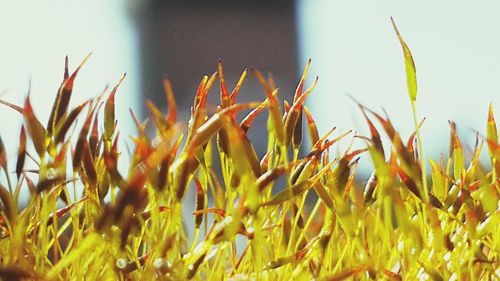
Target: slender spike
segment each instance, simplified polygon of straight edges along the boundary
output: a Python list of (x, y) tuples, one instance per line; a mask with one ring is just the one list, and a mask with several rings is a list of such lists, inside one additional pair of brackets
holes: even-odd
[(218, 63), (218, 71), (220, 86), (220, 99), (222, 108), (227, 108), (230, 104), (230, 98), (224, 76), (222, 62), (219, 58)]
[(7, 155), (6, 153), (4, 144), (2, 139), (0, 135), (0, 166), (4, 171), (6, 174), (7, 176), (8, 174), (8, 167), (7, 169), (8, 164)]
[(267, 171), (264, 173), (257, 179), (256, 184), (258, 188), (259, 191), (263, 191), (269, 184), (273, 182), (279, 177), (284, 174), (288, 171), (292, 169), (296, 164), (297, 163), (289, 163), (291, 164), (287, 167), (286, 167), (282, 165)]
[(249, 70), (247, 69), (249, 68), (245, 68), (240, 77), (239, 80), (230, 95), (230, 104), (233, 105), (235, 104), (236, 100), (236, 99), (243, 84), (247, 76)]
[(83, 147), (83, 152), (82, 161), (84, 169), (88, 179), (91, 186), (91, 188), (95, 188), (97, 184), (97, 173), (92, 155), (88, 141), (85, 141)]
[(315, 121), (308, 107), (306, 106), (303, 107), (306, 118), (308, 125), (308, 130), (311, 144), (315, 144), (319, 139), (319, 134), (317, 126)]
[(64, 165), (65, 163), (66, 156), (67, 150), (69, 146), (69, 140), (64, 143), (63, 144), (54, 158), (54, 162), (53, 163), (55, 167), (60, 167)]
[(283, 119), (285, 120), (291, 108), (290, 103), (289, 105), (288, 101), (284, 100), (283, 103), (285, 112), (284, 115)]
[[(196, 211), (194, 212), (201, 212), (201, 210), (206, 209), (205, 196), (205, 192), (203, 187), (196, 176), (193, 179), (195, 183), (196, 189), (196, 203), (195, 201)], [(195, 228), (200, 228), (203, 219), (203, 215), (193, 213), (195, 217)]]
[(52, 189), (52, 187), (57, 186), (60, 184), (63, 184), (65, 181), (65, 176), (63, 175), (57, 175), (57, 176), (53, 178), (49, 178), (41, 179), (36, 186), (36, 192), (39, 193), (43, 192), (43, 191)]
[(300, 148), (302, 141), (303, 137), (302, 126), (303, 113), (302, 109), (301, 109), (295, 126), (292, 135), (292, 146), (296, 152), (298, 152)]
[(452, 125), (451, 129), (452, 133), (453, 145), (453, 159), (454, 159), (453, 163), (454, 179), (456, 180), (461, 179), (462, 176), (462, 172), (464, 168), (464, 159), (461, 142), (457, 134), (456, 130)]
[(175, 124), (177, 117), (177, 109), (175, 97), (174, 92), (173, 92), (170, 80), (164, 78), (163, 82), (164, 90), (166, 94), (166, 98), (168, 105), (169, 111), (166, 119), (168, 124), (172, 127), (174, 123)]
[(328, 133), (326, 133), (313, 145), (313, 149), (318, 148), (320, 148), (322, 145), (326, 140), (336, 129), (336, 127), (333, 127), (326, 132)]
[(292, 132), (294, 131), (292, 130), (295, 126), (297, 122), (299, 116), (302, 110), (302, 106), (306, 98), (310, 95), (317, 84), (319, 77), (316, 77), (315, 81), (313, 83), (306, 91), (297, 98), (291, 106), (289, 112), (285, 121), (285, 127), (287, 134), (287, 138), (289, 130)]
[(337, 142), (343, 138), (353, 132), (350, 130), (343, 133), (337, 137), (332, 140), (328, 141), (326, 141), (323, 145), (321, 149), (324, 151), (325, 150), (329, 148), (329, 147)]
[(269, 160), (271, 156), (272, 152), (270, 151), (268, 151), (263, 157), (260, 162), (261, 172), (262, 173), (266, 173), (264, 172), (268, 171), (269, 165)]
[(217, 72), (214, 72), (210, 77), (208, 80), (204, 89), (204, 94), (203, 92), (202, 98), (200, 102), (200, 106), (204, 108), (206, 108), (207, 104), (207, 100), (209, 92), (214, 83), (217, 76)]
[(119, 133), (118, 133), (114, 141), (110, 150), (108, 150), (107, 146), (104, 146), (104, 156), (103, 154), (104, 162), (105, 166), (107, 170), (107, 173), (109, 173), (111, 180), (112, 183), (119, 186), (123, 181), (123, 179), (118, 170), (117, 164), (118, 158), (118, 145)]
[(90, 127), (95, 108), (89, 108), (85, 121), (81, 129), (77, 142), (75, 146), (75, 153), (73, 157), (73, 167), (74, 171), (78, 170), (81, 164), (81, 159), (82, 159), (84, 143), (87, 141), (87, 137)]
[(99, 118), (98, 120), (99, 113), (95, 114), (93, 123), (92, 127), (88, 141), (89, 142), (89, 146), (91, 153), (94, 158), (97, 156), (98, 152), (99, 132), (98, 133)]
[(269, 112), (270, 112), (269, 116), (275, 135), (277, 142), (280, 146), (285, 144), (285, 130), (284, 123), (282, 117), (282, 113), (277, 96), (279, 92), (279, 89), (275, 89), (272, 93), (268, 95), (267, 100), (269, 103)]
[(270, 87), (271, 87), (272, 90), (275, 90), (277, 88), (276, 85), (275, 80), (271, 72), (269, 72), (268, 75), (268, 80), (267, 78)]
[(294, 97), (294, 103), (296, 102), (299, 97), (303, 94), (303, 90), (305, 83), (306, 77), (307, 79), (307, 74), (308, 74), (311, 62), (311, 58), (309, 58), (307, 63), (306, 64), (300, 81), (295, 92)]
[(105, 139), (107, 140), (111, 140), (115, 130), (115, 96), (118, 88), (126, 77), (126, 73), (124, 73), (112, 90), (105, 105), (104, 118)]
[[(418, 160), (418, 150), (416, 150), (414, 144), (416, 143), (416, 139), (415, 138), (417, 134), (417, 130), (414, 130), (408, 139), (406, 143), (406, 146), (408, 151), (410, 155), (414, 155), (416, 160), (417, 158)], [(425, 118), (423, 118), (420, 122), (418, 126), (418, 129), (420, 129), (423, 124), (425, 120)]]
[(330, 163), (324, 167), (317, 173), (312, 177), (306, 180), (300, 181), (294, 184), (290, 188), (286, 188), (277, 194), (272, 198), (268, 201), (263, 203), (263, 206), (267, 206), (280, 204), (296, 196), (301, 194), (315, 185), (323, 174), (330, 169), (330, 166), (334, 163)]
[(247, 114), (245, 118), (241, 121), (240, 126), (246, 134), (257, 116), (267, 107), (267, 103), (265, 101), (263, 102), (262, 102), (254, 109), (249, 113)]
[(23, 108), (21, 107), (6, 101), (0, 99), (0, 104), (2, 104), (20, 113), (21, 114), (23, 114)]
[(367, 123), (368, 123), (370, 131), (371, 137), (371, 141), (376, 150), (380, 152), (381, 155), (384, 155), (384, 149), (381, 141), (380, 134), (372, 122), (368, 117), (363, 107), (360, 104), (360, 107)]
[[(489, 111), (487, 123), (487, 133), (486, 137), (488, 141), (488, 145), (489, 151), (491, 158), (495, 158), (494, 157), (493, 149), (491, 145), (489, 145), (490, 142), (494, 143), (498, 143), (498, 135), (496, 123), (494, 117), (493, 103), (491, 102), (489, 107)], [(500, 159), (495, 160), (500, 162)]]
[(193, 151), (201, 145), (202, 145), (208, 141), (211, 135), (215, 134), (222, 126), (224, 122), (223, 118), (226, 118), (230, 115), (242, 110), (248, 109), (259, 106), (259, 103), (247, 103), (245, 104), (237, 104), (229, 107), (215, 114), (201, 126), (197, 129), (192, 138), (189, 145), (189, 151)]
[[(411, 157), (403, 143), (401, 136), (397, 132), (392, 124), (392, 123), (388, 117), (384, 118), (378, 114), (368, 109), (378, 120), (382, 125), (386, 133), (389, 137), (396, 150), (398, 156), (404, 161), (406, 165), (412, 166), (414, 162), (412, 161)], [(417, 138), (418, 136), (418, 130), (417, 132)]]
[(367, 149), (369, 148), (362, 148), (364, 149), (360, 149), (352, 151), (349, 153), (345, 155), (345, 158), (349, 161), (350, 161), (356, 156), (369, 150)]
[(89, 102), (90, 101), (86, 101), (72, 110), (60, 125), (56, 131), (55, 139), (56, 143), (60, 143), (64, 142), (66, 134), (68, 131), (70, 127), (74, 122), (80, 113)]
[(26, 155), (26, 141), (27, 143), (26, 131), (24, 125), (21, 128), (20, 134), (20, 138), (18, 152), (18, 156), (16, 164), (16, 174), (18, 181), (20, 177), (24, 166)]
[(10, 178), (10, 176), (8, 170), (8, 162), (7, 155), (5, 149), (5, 147), (1, 138), (0, 136), (0, 165), (2, 168), (5, 174), (10, 192), (14, 191), (13, 190), (12, 184)]
[(47, 221), (46, 225), (48, 226), (52, 225), (52, 224), (54, 217), (58, 219), (69, 213), (69, 211), (75, 207), (77, 205), (82, 203), (87, 200), (87, 198), (89, 197), (85, 196), (83, 198), (77, 201), (59, 209), (49, 215), (49, 219)]
[(334, 204), (332, 198), (328, 193), (325, 186), (320, 182), (318, 182), (313, 186), (318, 196), (329, 209), (333, 210), (334, 206)]
[(383, 268), (382, 272), (389, 280), (398, 281), (400, 281), (404, 279), (397, 273), (384, 269)]
[(416, 73), (414, 61), (410, 50), (406, 43), (403, 39), (392, 17), (391, 16), (391, 21), (394, 29), (396, 33), (403, 50), (405, 61), (405, 65), (407, 77), (407, 83), (409, 96), (411, 101), (415, 103), (417, 96), (417, 90)]
[(193, 108), (195, 109), (198, 108), (200, 102), (203, 94), (204, 94), (206, 85), (208, 80), (208, 76), (204, 76), (200, 82), (200, 83), (197, 89), (195, 96)]
[(224, 217), (226, 216), (226, 211), (222, 209), (218, 208), (207, 208), (203, 209), (197, 210), (193, 212), (193, 215), (198, 216), (211, 213), (215, 214), (223, 218)]
[(255, 177), (259, 177), (261, 173), (259, 161), (256, 154), (255, 150), (252, 144), (248, 138), (245, 132), (240, 127), (233, 123), (229, 123), (224, 127), (223, 127), (220, 133), (225, 132), (227, 135), (227, 139), (228, 143), (224, 145), (228, 148), (229, 155), (234, 162), (241, 163), (238, 168), (242, 168), (244, 163), (248, 164), (253, 173)]
[(24, 110), (23, 111), (24, 119), (26, 123), (27, 130), (35, 147), (35, 149), (40, 157), (42, 157), (46, 150), (46, 143), (45, 145), (46, 137), (46, 132), (39, 120), (35, 115), (28, 96), (25, 100)]
[(264, 77), (260, 71), (254, 68), (251, 68), (251, 69), (261, 85), (265, 91), (266, 95), (268, 98), (269, 100), (270, 95), (274, 94), (273, 93), (273, 91), (277, 91), (275, 90), (277, 89), (273, 90)]
[(64, 80), (68, 79), (69, 75), (68, 59), (68, 56), (65, 56), (65, 61), (64, 74), (63, 78)]
[(148, 99), (146, 102), (146, 106), (149, 108), (153, 122), (157, 130), (161, 131), (160, 132), (164, 131), (165, 128), (166, 130), (166, 124), (162, 113), (158, 108), (152, 101)]
[(456, 125), (454, 121), (448, 120), (449, 126), (450, 126), (450, 130), (448, 152), (448, 158), (450, 158), (453, 156), (454, 142), (454, 135), (456, 131)]
[(217, 73), (216, 71), (210, 78), (204, 86), (202, 92), (199, 97), (199, 100), (195, 101), (197, 103), (193, 110), (191, 120), (189, 121), (190, 125), (189, 127), (189, 131), (186, 143), (190, 143), (196, 131), (206, 120), (207, 117), (206, 112), (207, 100), (209, 91), (216, 77)]
[(399, 176), (404, 185), (415, 195), (419, 198), (422, 199), (421, 194), (415, 182), (396, 164), (394, 164), (394, 165)]
[(16, 205), (12, 197), (12, 195), (1, 183), (0, 186), (0, 201), (2, 204), (1, 213), (5, 213), (6, 219), (10, 221), (11, 224), (16, 224), (15, 220), (17, 215)]
[[(60, 120), (66, 115), (71, 97), (72, 94), (74, 81), (78, 73), (83, 66), (87, 61), (92, 54), (88, 54), (73, 73), (68, 78), (63, 80), (56, 97), (49, 119), (47, 130), (48, 134), (52, 134)], [(65, 61), (65, 73), (67, 69), (67, 58)]]

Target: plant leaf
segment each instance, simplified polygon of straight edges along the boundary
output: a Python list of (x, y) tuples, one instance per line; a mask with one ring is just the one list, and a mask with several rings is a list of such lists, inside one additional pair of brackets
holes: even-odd
[(24, 120), (25, 120), (27, 129), (36, 150), (39, 156), (42, 157), (46, 150), (46, 144), (45, 146), (46, 136), (46, 132), (44, 128), (34, 113), (28, 96), (25, 101), (23, 112)]
[(464, 168), (464, 159), (462, 147), (461, 143), (456, 131), (455, 127), (452, 122), (451, 124), (450, 122), (453, 144), (453, 159), (454, 159), (453, 163), (454, 179), (457, 180), (461, 179), (462, 175), (462, 172)]
[(319, 139), (319, 134), (317, 126), (315, 121), (310, 111), (307, 106), (304, 106), (303, 109), (303, 113), (304, 111), (307, 120), (308, 126), (309, 135), (311, 144), (315, 144)]
[(163, 83), (164, 89), (166, 96), (167, 101), (169, 110), (168, 113), (166, 120), (167, 118), (167, 125), (172, 126), (175, 124), (177, 116), (177, 108), (174, 94), (172, 88), (170, 80), (164, 78)]
[(403, 50), (405, 61), (405, 65), (407, 77), (407, 84), (408, 88), (409, 96), (412, 102), (416, 101), (417, 95), (417, 90), (416, 71), (413, 58), (409, 48), (406, 43), (403, 39), (392, 17), (391, 16), (391, 21), (398, 38)]
[(55, 139), (56, 143), (60, 143), (64, 142), (66, 135), (67, 132), (85, 106), (89, 103), (87, 101), (78, 106), (71, 111), (68, 115), (60, 124), (56, 130), (56, 132)]
[[(487, 125), (487, 140), (493, 143), (498, 143), (498, 139), (497, 128), (496, 123), (494, 118), (493, 105), (494, 104), (490, 103), (488, 118)], [(488, 143), (489, 152), (492, 159), (494, 156), (494, 152), (492, 146)], [(500, 159), (496, 160), (500, 162)]]
[(66, 56), (65, 61), (65, 70), (64, 79), (59, 89), (51, 111), (47, 127), (47, 132), (51, 135), (54, 131), (59, 121), (63, 118), (67, 111), (72, 93), (74, 81), (78, 73), (81, 68), (87, 61), (91, 54), (88, 54), (77, 68), (69, 78), (67, 74), (68, 68), (68, 61)]
[(230, 104), (233, 105), (235, 104), (236, 98), (245, 80), (248, 73), (248, 68), (245, 68), (241, 75), (239, 80), (233, 90), (230, 95)]
[(105, 105), (105, 109), (104, 114), (105, 117), (104, 120), (105, 136), (106, 140), (111, 140), (114, 133), (115, 127), (115, 95), (118, 88), (124, 79), (126, 75), (125, 72), (112, 90)]
[(0, 135), (0, 167), (2, 167), (7, 176), (8, 175), (7, 162), (7, 157), (4, 144)]
[(27, 138), (26, 137), (26, 132), (23, 124), (21, 128), (19, 145), (17, 162), (16, 163), (16, 174), (18, 179), (19, 179), (23, 169), (26, 155), (26, 142)]

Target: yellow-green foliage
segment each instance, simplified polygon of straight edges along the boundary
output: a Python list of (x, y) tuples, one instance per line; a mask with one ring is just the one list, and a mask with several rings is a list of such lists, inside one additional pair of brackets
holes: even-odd
[[(415, 68), (408, 47), (398, 33), (405, 55), (410, 100), (413, 106), (416, 131), (406, 139), (395, 131), (390, 120), (358, 103), (370, 129), (369, 136), (361, 137), (366, 143), (366, 149), (329, 152), (332, 145), (342, 138), (353, 136), (348, 132), (332, 138), (333, 129), (323, 136), (319, 135), (313, 116), (303, 104), (316, 82), (306, 89), (305, 84), (310, 62), (308, 62), (293, 99), (282, 108), (278, 89), (257, 70), (252, 70), (264, 89), (265, 100), (253, 103), (238, 103), (236, 99), (249, 71), (245, 70), (232, 92), (227, 87), (220, 61), (216, 74), (202, 78), (195, 96), (188, 128), (184, 131), (176, 118), (176, 105), (169, 81), (164, 81), (169, 113), (163, 114), (153, 103), (147, 103), (151, 113), (150, 123), (136, 121), (137, 130), (130, 161), (127, 174), (117, 168), (124, 152), (118, 151), (118, 143), (123, 139), (115, 125), (115, 96), (119, 84), (107, 93), (73, 108), (69, 107), (74, 80), (80, 67), (70, 77), (66, 65), (65, 77), (57, 94), (47, 126), (43, 125), (35, 115), (28, 96), (23, 107), (1, 101), (23, 115), (24, 123), (21, 133), (14, 180), (3, 146), (0, 141), (0, 163), (7, 180), (0, 188), (0, 277), (5, 280), (35, 279), (42, 280), (340, 280), (348, 279), (363, 280), (492, 280), (499, 275), (500, 227), (499, 199), (500, 149), (492, 105), (488, 114), (486, 136), (479, 135), (470, 161), (466, 160), (455, 126), (451, 122), (450, 151), (447, 159), (436, 161), (424, 159), (415, 110), (416, 94)], [(247, 134), (256, 115), (268, 113), (268, 147), (264, 156), (259, 158)], [(365, 186), (360, 186), (355, 177), (359, 157), (371, 157), (374, 172)], [(219, 80), (220, 104), (212, 115), (207, 109), (207, 97)], [(306, 121), (311, 146), (303, 146), (305, 157), (298, 156), (302, 140), (302, 118)], [(485, 143), (492, 163), (484, 166), (478, 160)], [(20, 209), (18, 197), (22, 189), (29, 190), (29, 203)], [(186, 200), (195, 200), (193, 215), (183, 216)], [(183, 221), (194, 220), (194, 232), (184, 228)], [(196, 199), (185, 197), (188, 188), (196, 188)], [(243, 250), (236, 252), (237, 236), (242, 236)], [(33, 172), (25, 169), (25, 160), (38, 167)], [(389, 146), (381, 144), (382, 133), (392, 141)], [(83, 185), (83, 195), (68, 193)], [(424, 166), (430, 162), (431, 172), (426, 178)], [(145, 132), (148, 126), (154, 128), (154, 137)], [(316, 198), (312, 205), (306, 204), (306, 197)], [(34, 151), (26, 151), (29, 143), (34, 145)], [(272, 190), (278, 180), (283, 185)], [(79, 117), (83, 126), (74, 125)]]

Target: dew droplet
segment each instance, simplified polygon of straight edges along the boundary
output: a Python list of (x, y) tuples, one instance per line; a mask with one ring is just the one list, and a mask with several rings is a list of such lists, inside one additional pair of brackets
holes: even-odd
[(124, 269), (126, 267), (127, 263), (125, 259), (121, 258), (119, 258), (118, 260), (117, 258), (116, 265), (119, 269)]
[(53, 168), (49, 168), (47, 171), (46, 176), (49, 179), (54, 179), (57, 175), (57, 170)]

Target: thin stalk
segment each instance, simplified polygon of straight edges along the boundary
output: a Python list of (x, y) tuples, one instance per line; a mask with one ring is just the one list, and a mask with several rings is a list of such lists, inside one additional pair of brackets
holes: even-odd
[[(300, 198), (300, 203), (298, 208), (294, 215), (293, 220), (290, 221), (294, 223), (291, 226), (290, 236), (286, 253), (288, 255), (292, 249), (292, 246), (293, 242), (295, 238), (295, 233), (297, 228), (298, 222), (301, 216), (305, 203), (306, 198), (308, 193), (308, 191), (306, 191), (302, 196), (302, 198)], [(294, 247), (293, 248), (294, 249), (298, 248), (299, 244), (300, 244), (300, 240), (297, 240)]]
[(312, 222), (312, 221), (316, 215), (317, 211), (318, 211), (321, 204), (321, 200), (319, 199), (318, 199), (315, 204), (309, 215), (309, 216), (304, 226), (304, 229), (301, 231), (298, 239), (294, 249), (295, 252), (298, 251), (298, 247), (300, 243), (300, 241), (304, 238), (306, 234), (306, 230), (310, 228), (309, 227)]
[(95, 233), (92, 233), (84, 239), (76, 249), (71, 252), (63, 259), (62, 259), (56, 264), (48, 271), (47, 276), (50, 279), (56, 278), (61, 272), (73, 262), (77, 260), (89, 252), (90, 249), (94, 248), (99, 241), (100, 240), (99, 235)]
[(417, 118), (416, 105), (415, 101), (411, 101), (413, 117), (414, 126), (417, 134), (418, 147), (420, 154), (420, 160), (422, 172), (422, 182), (424, 194), (423, 197), (426, 203), (427, 201), (428, 203), (428, 189), (426, 177), (426, 167), (425, 156), (424, 152), (422, 139), (421, 136)]

